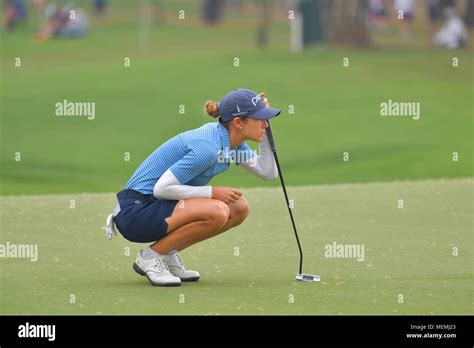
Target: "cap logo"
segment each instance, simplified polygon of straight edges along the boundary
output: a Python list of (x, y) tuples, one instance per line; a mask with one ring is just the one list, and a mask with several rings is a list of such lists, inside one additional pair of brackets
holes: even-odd
[(238, 105), (237, 106), (236, 104), (238, 113), (242, 112), (241, 111)]
[(260, 95), (256, 95), (256, 96), (251, 99), (253, 100), (251, 100), (253, 105), (256, 106), (256, 105), (261, 99)]

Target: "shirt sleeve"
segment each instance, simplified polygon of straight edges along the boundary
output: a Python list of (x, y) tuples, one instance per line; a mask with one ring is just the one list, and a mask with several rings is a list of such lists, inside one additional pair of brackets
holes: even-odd
[(159, 199), (178, 200), (192, 198), (212, 198), (212, 186), (196, 186), (184, 185), (180, 184), (178, 179), (174, 176), (172, 172), (168, 169), (161, 177), (157, 182), (154, 187), (153, 193), (155, 197)]
[(267, 134), (265, 132), (263, 140), (259, 143), (259, 151), (260, 155), (255, 154), (249, 161), (245, 162), (241, 162), (240, 166), (249, 172), (263, 179), (268, 180), (272, 180), (278, 178), (278, 169), (274, 157), (273, 152), (271, 148)]
[(217, 159), (218, 151), (216, 147), (211, 143), (205, 140), (194, 140), (188, 144), (188, 151), (184, 157), (173, 164), (170, 168), (171, 171), (181, 184), (185, 184), (212, 166)]
[(238, 165), (242, 163), (249, 163), (251, 159), (255, 157), (256, 153), (252, 150), (246, 142), (243, 142), (243, 143), (239, 145), (236, 149), (237, 149), (236, 162), (235, 160), (236, 165)]

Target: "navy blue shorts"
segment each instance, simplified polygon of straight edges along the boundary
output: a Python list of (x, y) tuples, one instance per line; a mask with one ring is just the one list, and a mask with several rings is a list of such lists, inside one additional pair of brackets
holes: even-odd
[(178, 201), (176, 200), (163, 200), (157, 199), (151, 195), (145, 195), (133, 190), (122, 190), (117, 195), (121, 210), (114, 219), (116, 226), (124, 238), (132, 242), (141, 243), (148, 243), (157, 241), (166, 236), (168, 225), (165, 219), (171, 215)]

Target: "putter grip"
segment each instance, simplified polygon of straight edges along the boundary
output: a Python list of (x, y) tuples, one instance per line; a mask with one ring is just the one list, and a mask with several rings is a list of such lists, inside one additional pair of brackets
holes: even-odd
[(268, 136), (269, 141), (272, 151), (275, 151), (276, 149), (272, 132), (271, 126), (269, 121), (267, 121), (268, 123), (268, 129), (267, 127), (266, 132)]

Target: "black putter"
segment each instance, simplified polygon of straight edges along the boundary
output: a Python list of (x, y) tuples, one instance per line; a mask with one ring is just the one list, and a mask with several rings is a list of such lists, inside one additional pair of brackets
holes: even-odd
[(266, 130), (269, 140), (272, 151), (274, 155), (277, 167), (280, 180), (284, 193), (286, 202), (290, 216), (298, 247), (300, 255), (299, 269), (299, 273), (296, 274), (296, 280), (300, 281), (311, 282), (320, 282), (320, 275), (315, 275), (303, 274), (302, 272), (303, 256), (303, 252), (300, 243), (296, 227), (290, 206), (288, 196), (286, 190), (282, 173), (277, 156), (275, 144), (270, 124), (271, 123), (267, 120), (268, 124), (268, 128)]

